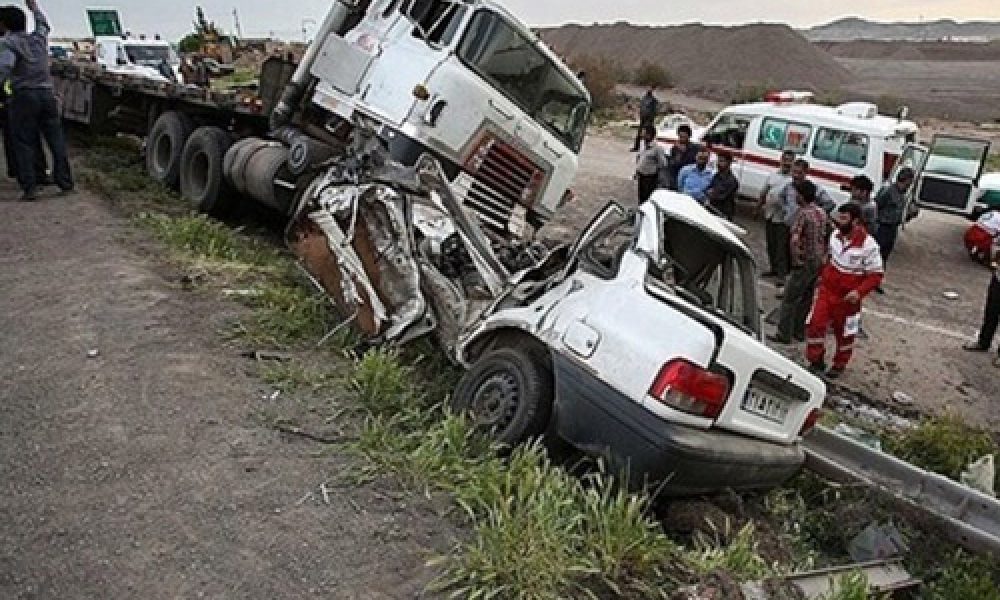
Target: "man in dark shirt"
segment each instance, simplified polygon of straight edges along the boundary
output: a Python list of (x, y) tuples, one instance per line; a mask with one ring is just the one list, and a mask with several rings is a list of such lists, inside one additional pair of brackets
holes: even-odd
[[(2, 130), (2, 139), (8, 178), (17, 179), (17, 160), (11, 128), (8, 116), (8, 101), (7, 85), (0, 84), (0, 130)], [(40, 137), (37, 141), (35, 159), (35, 176), (39, 185), (47, 185), (51, 183), (48, 174), (47, 160), (43, 150)]]
[(732, 172), (732, 157), (727, 153), (719, 153), (717, 160), (717, 170), (707, 193), (709, 204), (718, 210), (729, 220), (733, 220), (735, 213), (735, 202), (739, 188), (739, 182)]
[(683, 124), (677, 128), (678, 141), (673, 146), (670, 151), (667, 171), (668, 175), (667, 188), (673, 191), (678, 191), (678, 179), (680, 170), (686, 166), (695, 164), (700, 147), (697, 143), (693, 143), (691, 139), (693, 132), (689, 125)]
[(35, 19), (35, 31), (26, 33), (26, 14), (16, 6), (0, 7), (0, 31), (4, 36), (0, 43), (0, 83), (10, 80), (13, 94), (8, 108), (18, 165), (17, 176), (23, 192), (22, 201), (32, 201), (37, 198), (37, 183), (34, 167), (37, 141), (40, 133), (44, 138), (53, 157), (53, 178), (64, 193), (71, 191), (74, 187), (61, 121), (61, 117), (49, 69), (48, 45), (49, 23), (34, 0), (27, 0), (26, 4)]
[(655, 96), (655, 86), (649, 88), (640, 101), (639, 110), (639, 125), (632, 151), (637, 153), (640, 149), (640, 145), (644, 129), (649, 126), (655, 126), (655, 122), (656, 116), (659, 110), (659, 101)]
[[(872, 234), (879, 246), (883, 264), (885, 265), (893, 251), (897, 239), (898, 231), (904, 220), (906, 211), (907, 193), (914, 180), (915, 174), (914, 170), (908, 167), (900, 171), (895, 182), (883, 188), (875, 198), (875, 203), (877, 207), (877, 230)], [(880, 285), (876, 292), (883, 294), (883, 290)]]

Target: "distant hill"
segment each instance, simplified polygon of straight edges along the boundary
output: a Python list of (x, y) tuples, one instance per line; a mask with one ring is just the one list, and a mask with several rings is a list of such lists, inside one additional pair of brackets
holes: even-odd
[(1000, 39), (1000, 21), (981, 21), (959, 22), (949, 19), (921, 22), (876, 22), (854, 17), (848, 17), (803, 31), (803, 35), (813, 41), (892, 40), (926, 41), (941, 40), (968, 41), (985, 41)]
[(653, 61), (663, 66), (678, 85), (690, 89), (734, 89), (743, 84), (756, 85), (766, 84), (785, 88), (808, 89), (816, 91), (835, 89), (851, 79), (850, 73), (830, 55), (807, 40), (799, 33), (785, 25), (763, 24), (729, 27), (686, 25), (665, 27), (639, 26), (626, 23), (571, 25), (539, 30), (539, 34), (557, 52), (571, 60), (585, 56), (610, 58), (631, 72), (644, 61)]
[(837, 58), (850, 59), (873, 59), (899, 61), (915, 60), (924, 61), (976, 61), (995, 62), (1000, 61), (1000, 39), (988, 42), (907, 41), (866, 40), (855, 40), (851, 41), (818, 41), (814, 43)]

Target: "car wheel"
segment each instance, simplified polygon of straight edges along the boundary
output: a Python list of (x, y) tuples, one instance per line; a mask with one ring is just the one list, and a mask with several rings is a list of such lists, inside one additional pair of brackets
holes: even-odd
[(546, 429), (551, 413), (553, 395), (551, 378), (542, 358), (536, 354), (518, 346), (495, 350), (483, 356), (460, 380), (451, 403), (453, 409), (470, 415), (476, 427), (488, 433), (503, 445), (514, 446), (542, 434)]
[(184, 114), (174, 111), (168, 111), (158, 117), (149, 135), (146, 151), (146, 160), (147, 172), (151, 178), (172, 188), (177, 188), (180, 178), (180, 168), (182, 155), (185, 144), (194, 128), (191, 119)]
[(231, 141), (230, 136), (219, 127), (200, 127), (189, 137), (184, 147), (180, 167), (180, 185), (181, 195), (187, 200), (200, 212), (218, 216), (225, 213), (232, 198), (227, 188), (223, 171), (223, 162)]

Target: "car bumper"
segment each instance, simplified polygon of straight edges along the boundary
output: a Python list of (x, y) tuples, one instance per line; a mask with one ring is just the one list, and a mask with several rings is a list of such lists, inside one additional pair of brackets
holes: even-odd
[(630, 487), (650, 486), (666, 496), (683, 496), (717, 492), (728, 489), (741, 490), (766, 489), (778, 486), (798, 472), (806, 459), (800, 444), (783, 445), (716, 430), (702, 430), (666, 421), (654, 415), (633, 400), (615, 390), (574, 361), (565, 357), (556, 357), (554, 361), (557, 392), (553, 415), (553, 428), (563, 439), (590, 455), (604, 459), (613, 471), (627, 474)]

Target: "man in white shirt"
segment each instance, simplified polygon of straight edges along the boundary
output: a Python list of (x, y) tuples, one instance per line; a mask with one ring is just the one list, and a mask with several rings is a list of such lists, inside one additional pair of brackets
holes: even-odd
[(668, 164), (667, 156), (663, 148), (656, 141), (656, 130), (654, 126), (648, 125), (643, 127), (641, 141), (640, 152), (637, 158), (636, 177), (638, 184), (638, 199), (640, 204), (646, 201), (661, 184), (661, 179), (665, 174)]
[(789, 228), (785, 221), (783, 193), (787, 184), (792, 181), (791, 171), (795, 158), (795, 153), (791, 151), (785, 151), (782, 155), (779, 170), (768, 176), (761, 194), (759, 205), (762, 210), (765, 221), (766, 245), (770, 269), (763, 277), (773, 277), (783, 282), (789, 271)]

